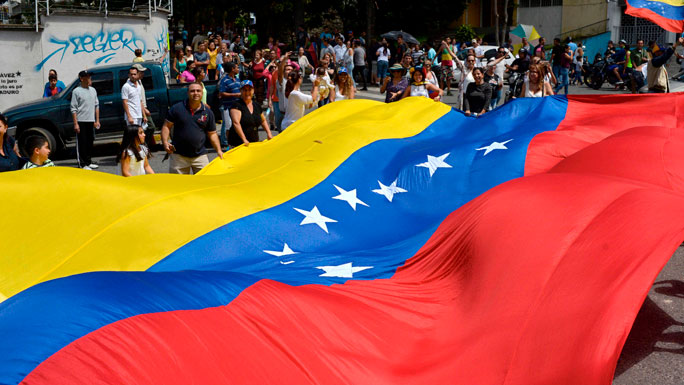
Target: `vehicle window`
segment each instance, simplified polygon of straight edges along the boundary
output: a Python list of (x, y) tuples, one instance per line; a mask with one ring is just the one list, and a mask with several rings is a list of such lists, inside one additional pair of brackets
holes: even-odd
[(98, 96), (110, 95), (113, 94), (113, 74), (110, 72), (103, 72), (99, 73), (95, 73), (91, 75), (92, 86), (96, 89)]
[[(153, 81), (152, 76), (152, 70), (148, 70), (144, 72), (144, 76), (142, 80), (142, 84), (146, 91), (149, 90), (154, 89)], [(119, 88), (123, 87), (128, 79), (128, 75), (129, 69), (119, 71)]]
[(153, 81), (152, 76), (152, 71), (148, 69), (148, 70), (144, 72), (144, 76), (142, 80), (142, 84), (145, 89), (146, 90), (150, 90), (154, 89)]

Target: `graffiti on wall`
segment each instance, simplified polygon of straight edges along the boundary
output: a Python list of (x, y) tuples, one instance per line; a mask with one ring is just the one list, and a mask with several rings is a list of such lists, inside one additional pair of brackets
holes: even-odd
[(94, 64), (108, 63), (116, 55), (122, 52), (129, 52), (132, 54), (137, 49), (141, 49), (145, 53), (145, 42), (142, 38), (138, 37), (134, 31), (126, 28), (120, 28), (107, 31), (102, 29), (98, 32), (93, 34), (89, 33), (84, 33), (64, 39), (53, 36), (48, 39), (49, 47), (46, 47), (45, 51), (50, 53), (39, 63), (35, 67), (36, 72), (41, 70), (45, 64), (52, 60), (57, 60), (60, 64), (67, 55), (73, 56), (86, 54), (90, 55), (95, 54), (96, 58)]
[(169, 38), (167, 28), (163, 27), (160, 33), (156, 35), (157, 50), (163, 55), (160, 59), (162, 67), (164, 72), (168, 77), (170, 70), (170, 61), (168, 47), (168, 40)]
[(0, 72), (0, 95), (18, 95), (22, 93), (24, 84), (23, 85), (22, 73), (19, 71), (13, 71), (11, 72)]

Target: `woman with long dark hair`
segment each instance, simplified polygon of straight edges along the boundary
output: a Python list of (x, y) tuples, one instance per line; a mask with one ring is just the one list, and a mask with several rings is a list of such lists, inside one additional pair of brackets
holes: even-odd
[(15, 140), (7, 134), (8, 124), (6, 117), (0, 113), (0, 172), (17, 170), (22, 166), (18, 146)]
[(148, 159), (152, 156), (145, 144), (145, 133), (143, 128), (138, 125), (128, 125), (125, 130), (120, 149), (116, 161), (121, 163), (121, 174), (126, 177), (149, 174), (155, 174), (150, 165)]
[(411, 76), (412, 81), (409, 87), (406, 88), (403, 94), (403, 98), (410, 96), (421, 96), (431, 98), (431, 93), (437, 93), (437, 98), (441, 98), (443, 91), (437, 86), (432, 83), (425, 80), (425, 75), (421, 67), (416, 67)]
[(311, 108), (318, 98), (319, 79), (314, 80), (311, 95), (307, 95), (301, 92), (300, 89), (302, 82), (302, 78), (298, 71), (293, 71), (288, 75), (285, 92), (285, 96), (287, 99), (287, 106), (284, 119), (282, 123), (282, 130), (284, 130), (301, 117), (304, 116), (306, 108)]
[(187, 62), (183, 54), (182, 50), (178, 49), (176, 51), (172, 61), (171, 68), (171, 78), (180, 83), (180, 75), (186, 70), (187, 66)]
[(476, 67), (472, 70), (472, 74), (474, 81), (468, 84), (468, 86), (465, 92), (463, 104), (464, 104), (464, 111), (466, 116), (478, 116), (484, 114), (489, 107), (491, 99), (492, 92), (490, 84), (484, 81), (484, 70), (480, 67)]

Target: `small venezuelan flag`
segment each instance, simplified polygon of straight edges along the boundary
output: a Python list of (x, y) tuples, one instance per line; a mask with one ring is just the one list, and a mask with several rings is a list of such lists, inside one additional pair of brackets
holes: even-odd
[(684, 32), (684, 0), (627, 0), (627, 5), (626, 14), (645, 19), (657, 24), (668, 31), (675, 32)]

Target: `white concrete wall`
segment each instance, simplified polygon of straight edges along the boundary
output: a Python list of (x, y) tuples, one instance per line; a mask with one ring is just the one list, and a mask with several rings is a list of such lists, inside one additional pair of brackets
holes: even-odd
[(0, 35), (0, 45), (4, 51), (0, 56), (0, 112), (4, 111), (7, 107), (41, 96), (36, 94), (42, 89), (45, 82), (40, 74), (35, 73), (31, 67), (31, 63), (38, 63), (42, 57), (40, 34), (32, 30), (1, 30)]
[[(134, 49), (142, 48), (144, 60), (160, 59), (167, 45), (168, 22), (166, 13), (153, 13), (150, 21), (145, 17), (120, 17), (111, 15), (106, 19), (101, 16), (75, 14), (71, 15), (55, 14), (41, 18), (44, 28), (41, 32), (14, 31), (10, 30), (0, 33), (0, 44), (4, 47), (0, 72), (21, 72), (24, 83), (22, 92), (11, 97), (0, 94), (0, 111), (16, 104), (41, 97), (44, 84), (47, 80), (49, 68), (57, 70), (60, 79), (67, 85), (75, 79), (79, 71), (109, 64), (131, 63), (134, 57)], [(168, 68), (168, 54), (164, 63)]]
[(533, 25), (541, 36), (546, 38), (547, 43), (551, 43), (554, 37), (561, 34), (562, 18), (562, 6), (554, 6), (550, 7), (533, 7), (525, 8), (521, 7), (517, 9), (518, 24), (528, 24)]

